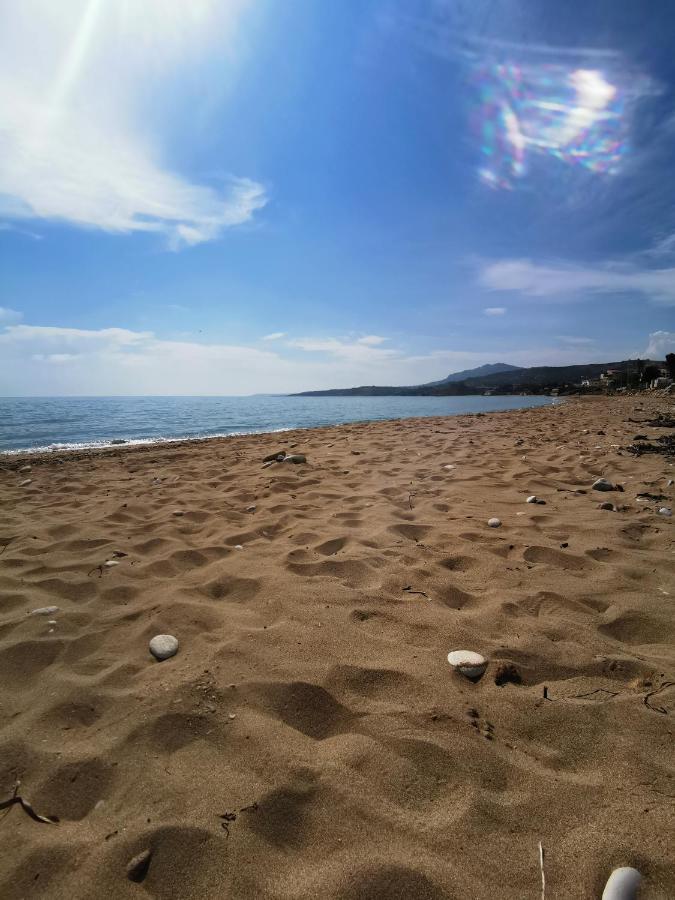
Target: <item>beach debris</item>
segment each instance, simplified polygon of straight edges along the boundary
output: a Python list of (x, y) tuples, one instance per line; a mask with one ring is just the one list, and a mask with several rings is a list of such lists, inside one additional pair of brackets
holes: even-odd
[(531, 504), (546, 505), (546, 501), (537, 497), (536, 495), (531, 495), (526, 499), (526, 503)]
[(159, 661), (165, 660), (173, 656), (177, 653), (179, 646), (178, 640), (172, 635), (164, 634), (160, 634), (152, 638), (149, 644), (149, 649), (152, 655)]
[(620, 491), (624, 489), (621, 486), (613, 483), (605, 478), (599, 478), (592, 484), (592, 489), (605, 492), (612, 491)]
[(605, 501), (599, 505), (599, 509), (612, 511), (616, 511), (615, 510), (614, 504), (608, 501)]
[(447, 660), (451, 667), (465, 677), (471, 680), (477, 680), (481, 678), (487, 667), (487, 660), (480, 654), (476, 652), (468, 650), (456, 650), (448, 653)]
[(541, 880), (541, 900), (545, 900), (546, 886), (544, 863), (545, 855), (543, 846), (541, 840), (538, 845), (539, 853), (539, 861)]
[(290, 454), (286, 456), (281, 460), (285, 463), (289, 463), (298, 464), (306, 463), (306, 457), (302, 454)]
[(671, 517), (672, 515), (672, 509), (667, 507), (661, 507), (658, 511), (659, 514), (664, 516), (667, 517)]
[(32, 483), (32, 479), (28, 478), (20, 482), (19, 486), (21, 487), (25, 487), (31, 484)]
[(425, 596), (428, 600), (429, 598), (425, 592), (421, 591), (414, 590), (411, 585), (403, 587), (403, 591), (411, 594)]
[(47, 606), (45, 607), (37, 608), (29, 612), (28, 615), (33, 616), (42, 616), (53, 615), (61, 609), (57, 606)]
[(638, 896), (638, 890), (642, 877), (639, 871), (632, 867), (621, 867), (614, 870), (611, 874), (607, 882), (602, 895), (602, 900), (635, 900)]
[(127, 865), (126, 870), (127, 878), (136, 883), (142, 882), (145, 878), (148, 872), (152, 857), (152, 852), (149, 848), (145, 850), (133, 857)]
[(637, 443), (632, 444), (625, 449), (633, 455), (640, 456), (646, 453), (655, 453), (670, 457), (675, 456), (675, 434), (661, 436), (652, 441)]
[(285, 450), (281, 450), (274, 453), (270, 454), (263, 458), (262, 463), (274, 462), (282, 462), (286, 454)]
[(18, 470), (19, 473), (26, 473), (31, 471), (33, 466), (29, 465), (25, 465), (21, 467)]
[(447, 464), (443, 466), (444, 469), (448, 471), (454, 470), (456, 467), (456, 465), (452, 464)]
[(520, 672), (516, 666), (512, 663), (502, 663), (497, 666), (494, 678), (494, 683), (498, 686), (503, 686), (508, 683), (517, 684), (522, 684), (522, 677)]
[(59, 820), (57, 816), (44, 816), (35, 812), (30, 802), (18, 794), (20, 783), (18, 780), (15, 785), (14, 790), (11, 796), (5, 800), (0, 801), (0, 810), (7, 809), (14, 805), (20, 805), (26, 814), (35, 821), (46, 824), (58, 824)]
[(669, 709), (665, 706), (660, 706), (650, 702), (651, 698), (657, 696), (662, 692), (666, 691), (675, 686), (675, 682), (671, 681), (667, 681), (662, 683), (659, 687), (646, 694), (643, 700), (645, 706), (649, 709), (653, 711), (664, 715), (668, 715)]
[(495, 517), (491, 517), (487, 522), (488, 526), (493, 528), (497, 528), (501, 526), (501, 520)]

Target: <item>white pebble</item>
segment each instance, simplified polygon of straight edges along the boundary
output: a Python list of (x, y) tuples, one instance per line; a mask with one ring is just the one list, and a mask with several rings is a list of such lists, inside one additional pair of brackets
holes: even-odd
[(28, 613), (28, 614), (32, 616), (43, 615), (52, 615), (57, 612), (61, 609), (57, 606), (46, 606), (48, 607), (37, 608)]
[(56, 620), (53, 619), (48, 621), (48, 624), (53, 626), (57, 625), (57, 620)]
[(241, 550), (243, 550), (243, 546), (241, 545), (235, 545), (234, 549)]
[(670, 508), (666, 507), (661, 507), (658, 511), (660, 515), (666, 516), (667, 517), (671, 517), (672, 515), (672, 511)]
[(25, 465), (21, 467), (18, 469), (19, 473), (25, 473), (30, 472), (32, 468), (31, 465)]
[(21, 487), (25, 487), (31, 484), (33, 480), (29, 478), (22, 481), (19, 486)]
[(456, 650), (449, 653), (447, 657), (448, 661), (451, 667), (466, 677), (470, 679), (478, 678), (483, 675), (487, 666), (487, 662), (485, 658), (476, 652), (467, 650)]
[(105, 567), (113, 567), (119, 565), (119, 562), (115, 560), (107, 560), (104, 564)]
[(174, 636), (166, 634), (160, 634), (152, 638), (149, 644), (149, 648), (152, 655), (159, 661), (167, 659), (173, 656), (177, 653), (179, 645), (178, 641)]
[(497, 528), (501, 526), (501, 520), (495, 517), (493, 517), (488, 520), (488, 526), (493, 528)]
[(641, 880), (641, 873), (632, 867), (622, 867), (614, 870), (611, 874), (608, 880), (602, 895), (602, 900), (635, 900), (638, 896), (638, 890)]
[(444, 469), (449, 471), (454, 469), (457, 467), (453, 464), (447, 464), (443, 466)]

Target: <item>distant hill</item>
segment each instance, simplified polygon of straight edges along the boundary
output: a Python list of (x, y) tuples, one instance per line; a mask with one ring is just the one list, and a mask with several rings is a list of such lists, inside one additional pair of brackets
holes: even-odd
[(503, 363), (497, 363), (493, 364), (488, 364), (478, 367), (450, 374), (445, 378), (439, 381), (430, 382), (418, 387), (431, 387), (449, 383), (463, 381), (467, 379), (482, 377), (505, 372), (513, 372), (520, 371), (521, 367), (514, 366)]
[[(446, 396), (480, 394), (489, 389), (502, 393), (518, 393), (524, 391), (540, 391), (559, 387), (579, 385), (582, 380), (599, 378), (600, 374), (608, 370), (615, 370), (621, 376), (629, 372), (636, 373), (636, 360), (627, 360), (618, 362), (584, 364), (560, 367), (547, 366), (524, 368), (498, 363), (452, 374), (442, 381), (413, 386), (371, 386), (303, 392), (295, 396)], [(651, 360), (644, 360), (645, 366), (656, 363)]]

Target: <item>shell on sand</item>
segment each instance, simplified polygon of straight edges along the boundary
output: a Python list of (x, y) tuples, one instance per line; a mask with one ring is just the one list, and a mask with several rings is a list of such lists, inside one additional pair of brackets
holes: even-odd
[(478, 678), (484, 673), (487, 667), (487, 660), (480, 654), (476, 652), (468, 650), (457, 650), (449, 652), (447, 657), (449, 665), (461, 674), (468, 678)]

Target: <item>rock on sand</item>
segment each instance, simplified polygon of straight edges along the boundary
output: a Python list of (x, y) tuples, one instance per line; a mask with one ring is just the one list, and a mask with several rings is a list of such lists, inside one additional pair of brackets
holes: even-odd
[(167, 659), (175, 655), (178, 652), (179, 642), (173, 635), (161, 634), (152, 638), (149, 644), (149, 648), (152, 655), (159, 661)]

